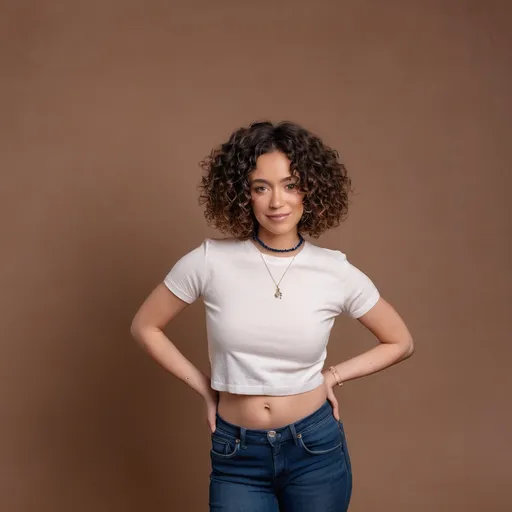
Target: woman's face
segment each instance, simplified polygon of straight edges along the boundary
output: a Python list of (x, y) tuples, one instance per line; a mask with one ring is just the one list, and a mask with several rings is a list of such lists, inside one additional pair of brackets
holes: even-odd
[(251, 188), (251, 202), (254, 214), (261, 227), (275, 235), (283, 235), (292, 231), (296, 232), (296, 228), (303, 214), (303, 198), (304, 194), (299, 191), (298, 184), (298, 178), (292, 175), (290, 171), (290, 161), (283, 153), (277, 151), (262, 155), (257, 159), (256, 168), (249, 176), (249, 180)]

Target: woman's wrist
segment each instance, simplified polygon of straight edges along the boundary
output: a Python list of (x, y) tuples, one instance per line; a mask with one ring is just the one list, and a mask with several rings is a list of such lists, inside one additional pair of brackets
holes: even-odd
[(344, 383), (336, 367), (334, 366), (330, 366), (327, 373), (329, 376), (329, 382), (331, 383), (331, 387), (337, 386), (341, 387)]
[(334, 388), (337, 384), (336, 380), (332, 372), (327, 369), (323, 372), (324, 380), (325, 384), (330, 388)]
[(198, 392), (202, 398), (206, 400), (210, 397), (211, 397), (213, 391), (211, 387), (211, 381), (209, 377), (203, 373), (199, 371), (199, 388)]

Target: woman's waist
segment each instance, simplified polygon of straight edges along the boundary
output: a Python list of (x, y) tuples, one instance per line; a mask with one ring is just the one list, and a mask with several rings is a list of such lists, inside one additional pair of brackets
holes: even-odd
[(224, 420), (230, 423), (250, 429), (273, 429), (280, 428), (295, 422), (317, 411), (324, 403), (327, 397), (325, 387), (323, 383), (312, 390), (296, 394), (281, 396), (236, 394), (221, 391), (219, 395), (218, 414)]

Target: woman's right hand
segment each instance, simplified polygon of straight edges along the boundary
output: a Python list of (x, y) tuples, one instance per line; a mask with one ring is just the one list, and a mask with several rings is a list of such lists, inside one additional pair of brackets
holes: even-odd
[(214, 390), (210, 387), (207, 396), (203, 399), (205, 399), (207, 422), (210, 429), (211, 433), (214, 433), (216, 429), (216, 418), (218, 403), (219, 395), (218, 391)]

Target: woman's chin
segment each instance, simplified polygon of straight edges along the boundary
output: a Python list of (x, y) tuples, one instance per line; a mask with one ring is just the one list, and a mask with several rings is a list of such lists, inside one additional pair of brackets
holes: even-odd
[(275, 225), (272, 222), (272, 225), (264, 224), (260, 224), (261, 227), (270, 234), (277, 236), (285, 235), (293, 231), (296, 231), (296, 226), (290, 223)]

